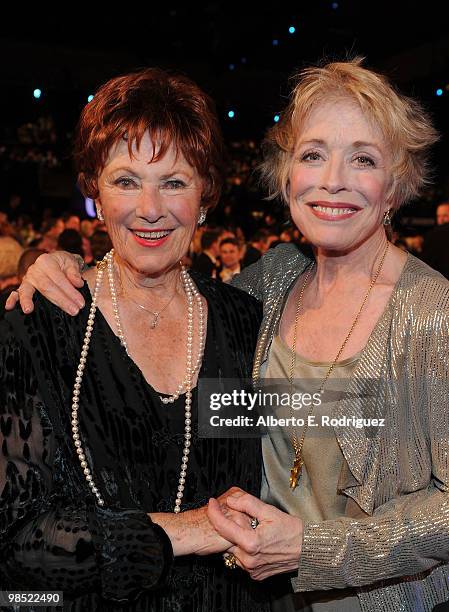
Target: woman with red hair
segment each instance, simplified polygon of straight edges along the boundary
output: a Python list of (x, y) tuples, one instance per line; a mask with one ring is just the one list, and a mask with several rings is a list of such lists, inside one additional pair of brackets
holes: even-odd
[[(261, 453), (258, 440), (202, 439), (197, 436), (197, 386), (202, 377), (244, 380), (250, 375), (261, 310), (255, 299), (228, 285), (218, 285), (185, 270), (180, 262), (186, 254), (195, 230), (218, 200), (221, 182), (222, 142), (212, 101), (190, 80), (155, 68), (113, 79), (101, 87), (82, 113), (74, 152), (83, 194), (95, 200), (98, 217), (105, 222), (113, 247), (100, 264), (76, 279), (85, 308), (72, 318), (41, 298), (28, 318), (17, 310), (7, 313), (1, 323), (0, 408), (1, 447), (0, 478), (0, 522), (3, 589), (64, 591), (64, 610), (187, 610), (265, 609), (248, 577), (227, 575), (222, 557), (201, 557), (226, 551), (230, 543), (216, 534), (208, 519), (205, 505), (212, 494), (224, 501), (232, 485), (259, 494)], [(70, 282), (57, 286), (64, 291)]]

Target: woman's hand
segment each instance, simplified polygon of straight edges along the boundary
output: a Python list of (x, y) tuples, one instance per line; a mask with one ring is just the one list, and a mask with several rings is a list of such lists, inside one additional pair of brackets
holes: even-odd
[[(219, 535), (212, 525), (208, 517), (208, 509), (206, 505), (200, 508), (175, 514), (169, 513), (153, 513), (149, 514), (150, 519), (164, 529), (171, 540), (174, 556), (178, 556), (190, 554), (205, 555), (213, 554), (227, 551), (232, 546), (231, 542)], [(227, 516), (233, 525), (250, 526), (250, 519), (244, 514), (230, 509), (226, 504), (226, 500), (229, 496), (238, 492), (243, 493), (241, 489), (234, 486), (215, 500), (223, 516)]]
[(221, 537), (236, 544), (227, 551), (234, 554), (240, 567), (248, 572), (253, 579), (262, 580), (276, 574), (298, 570), (302, 543), (303, 523), (300, 518), (291, 516), (243, 491), (239, 491), (227, 497), (226, 503), (231, 510), (243, 513), (248, 516), (257, 518), (259, 524), (254, 530), (248, 521), (244, 523), (234, 521), (235, 515), (226, 516), (217, 500), (210, 499), (207, 513), (210, 521)]
[(84, 305), (84, 300), (82, 296), (74, 287), (82, 287), (84, 282), (81, 276), (78, 257), (65, 251), (57, 251), (51, 254), (42, 254), (28, 270), (17, 291), (11, 292), (5, 304), (5, 310), (12, 310), (18, 301), (24, 313), (29, 314), (34, 310), (33, 297), (36, 290), (57, 306), (69, 314), (76, 315)]

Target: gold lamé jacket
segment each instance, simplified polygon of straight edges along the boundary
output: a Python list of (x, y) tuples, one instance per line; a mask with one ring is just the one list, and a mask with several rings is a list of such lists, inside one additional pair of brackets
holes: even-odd
[[(369, 338), (351, 378), (347, 394), (339, 403), (335, 416), (385, 418), (385, 426), (378, 428), (373, 436), (371, 428), (333, 427), (345, 459), (338, 486), (349, 499), (345, 517), (314, 523), (305, 523), (302, 549), (298, 574), (292, 581), (294, 591), (308, 591), (356, 586), (361, 609), (365, 612), (431, 611), (435, 605), (449, 598), (449, 281), (409, 253), (405, 266), (386, 307)], [(257, 344), (253, 375), (257, 379), (268, 354), (289, 290), (310, 262), (294, 245), (279, 245), (233, 280), (234, 284), (263, 302), (264, 315)], [(370, 381), (370, 392), (366, 393), (366, 381)]]

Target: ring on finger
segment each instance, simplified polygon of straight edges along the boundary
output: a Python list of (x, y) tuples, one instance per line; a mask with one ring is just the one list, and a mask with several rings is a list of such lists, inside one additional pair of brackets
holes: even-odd
[(237, 559), (235, 555), (232, 553), (225, 553), (223, 556), (225, 566), (229, 569), (235, 569), (238, 567), (237, 563)]
[(250, 526), (251, 524), (252, 529), (256, 529), (259, 524), (259, 522), (257, 518), (256, 517), (252, 517), (250, 521)]

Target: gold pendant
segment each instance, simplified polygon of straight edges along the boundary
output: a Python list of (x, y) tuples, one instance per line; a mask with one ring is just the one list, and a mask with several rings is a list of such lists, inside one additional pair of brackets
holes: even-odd
[(291, 469), (290, 476), (290, 487), (293, 491), (295, 489), (298, 483), (300, 477), (303, 464), (303, 460), (302, 459), (300, 453), (295, 453), (295, 457), (293, 465)]

